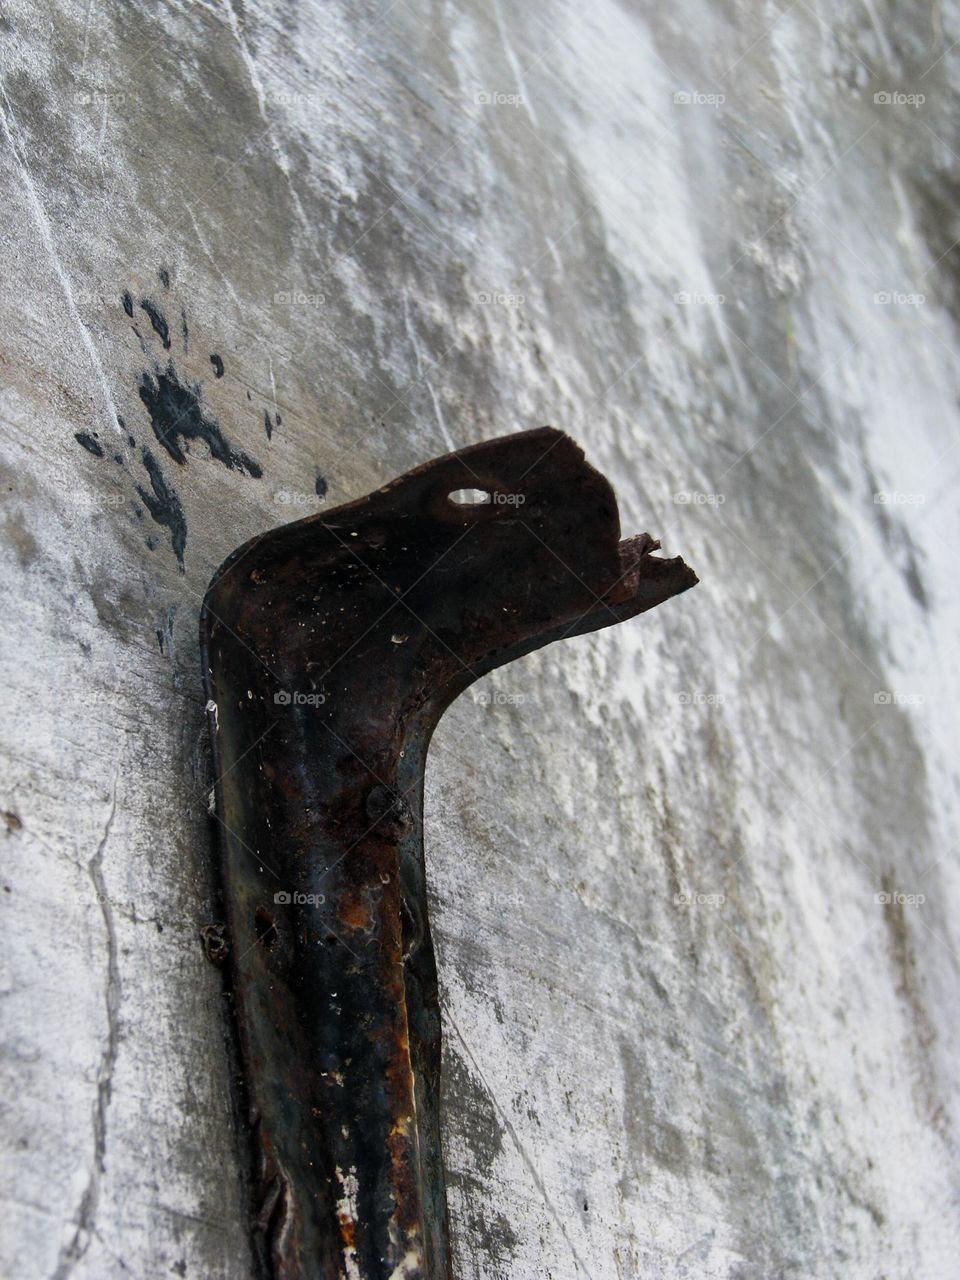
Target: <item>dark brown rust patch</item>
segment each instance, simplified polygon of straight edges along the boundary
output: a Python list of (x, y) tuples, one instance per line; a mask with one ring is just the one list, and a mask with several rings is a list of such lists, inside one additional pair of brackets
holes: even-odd
[(208, 924), (199, 931), (206, 958), (217, 967), (221, 967), (226, 961), (229, 951), (229, 944), (226, 938), (225, 925), (221, 924)]
[(351, 931), (364, 930), (370, 930), (372, 923), (372, 914), (366, 889), (355, 889), (344, 894), (341, 898), (337, 913), (338, 920)]

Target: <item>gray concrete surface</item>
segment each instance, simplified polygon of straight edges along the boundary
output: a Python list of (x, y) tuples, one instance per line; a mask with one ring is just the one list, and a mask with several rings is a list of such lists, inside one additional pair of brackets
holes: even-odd
[[(544, 651), (490, 677), (451, 709), (435, 741), (427, 785), (427, 849), (446, 1015), (445, 1139), (458, 1274), (466, 1280), (952, 1278), (960, 1251), (958, 1176), (957, 520), (960, 5), (863, 0), (486, 3), (470, 0), (6, 3), (3, 10), (0, 391), (2, 510), (3, 1093), (0, 1272), (13, 1278), (249, 1277), (224, 1001), (197, 934), (216, 912), (196, 620), (204, 584), (235, 544), (270, 525), (357, 496), (446, 448), (547, 422), (570, 431), (618, 487), (625, 531), (651, 530), (698, 569), (701, 586), (641, 621)], [(195, 432), (179, 462), (158, 444), (149, 416), (166, 394)]]

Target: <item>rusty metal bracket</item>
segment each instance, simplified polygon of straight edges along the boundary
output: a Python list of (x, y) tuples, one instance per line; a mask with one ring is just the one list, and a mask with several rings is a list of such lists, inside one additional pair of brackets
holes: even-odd
[[(582, 634), (634, 616), (693, 586), (697, 577), (681, 560), (656, 558), (658, 542), (645, 533), (621, 542), (614, 491), (569, 437), (546, 427), (482, 443), (425, 464), (359, 501), (270, 531), (239, 548), (218, 571), (203, 602), (201, 640), (214, 754), (230, 970), (256, 1161), (255, 1241), (264, 1275), (291, 1280), (449, 1280), (451, 1269), (439, 1127), (440, 1027), (437, 975), (427, 915), (422, 826), (424, 763), (432, 732), (448, 704), (479, 676), (554, 640)], [(481, 500), (463, 504), (464, 490)]]

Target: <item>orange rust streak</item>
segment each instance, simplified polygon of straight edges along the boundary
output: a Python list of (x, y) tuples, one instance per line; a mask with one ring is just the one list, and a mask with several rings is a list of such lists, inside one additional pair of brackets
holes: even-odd
[(343, 1213), (338, 1213), (341, 1230), (341, 1237), (343, 1244), (345, 1250), (355, 1250), (356, 1240), (356, 1224), (349, 1216)]
[(368, 895), (365, 890), (359, 889), (344, 893), (338, 908), (338, 920), (345, 926), (351, 930), (365, 930), (369, 931), (372, 925), (372, 919)]

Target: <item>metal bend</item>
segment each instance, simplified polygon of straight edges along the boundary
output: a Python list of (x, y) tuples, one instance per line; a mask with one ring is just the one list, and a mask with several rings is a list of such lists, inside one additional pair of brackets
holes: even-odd
[[(201, 642), (213, 744), (232, 983), (257, 1164), (255, 1238), (264, 1275), (302, 1280), (444, 1280), (452, 1275), (439, 1131), (440, 1021), (436, 968), (427, 915), (422, 824), (424, 762), (430, 737), (446, 705), (479, 676), (555, 639), (590, 631), (633, 616), (691, 587), (698, 579), (680, 559), (657, 559), (658, 542), (646, 535), (621, 542), (614, 492), (567, 436), (548, 427), (482, 443), (425, 464), (358, 502), (276, 529), (242, 546), (224, 563), (207, 592), (201, 616)], [(488, 501), (465, 507), (448, 496), (462, 489), (482, 490)]]

